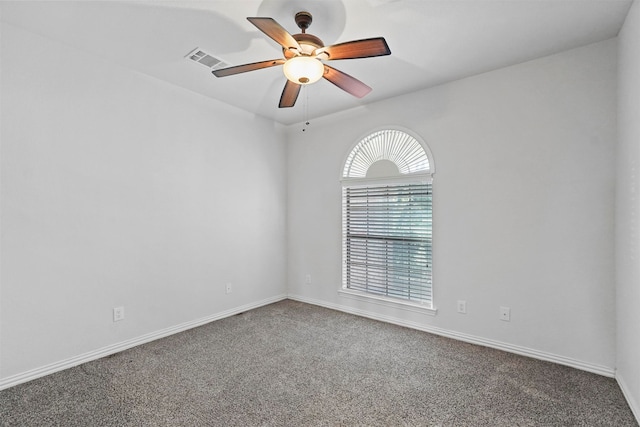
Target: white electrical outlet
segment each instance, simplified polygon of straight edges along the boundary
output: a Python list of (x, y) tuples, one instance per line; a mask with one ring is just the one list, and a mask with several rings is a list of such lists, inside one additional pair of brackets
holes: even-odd
[(119, 321), (124, 320), (125, 316), (124, 307), (120, 306), (121, 307), (117, 307), (113, 308), (113, 321), (115, 322)]
[(226, 293), (228, 294), (232, 292), (232, 285), (231, 283), (227, 283), (226, 286)]
[(306, 274), (305, 279), (305, 284), (307, 285), (311, 285), (312, 283), (312, 278), (311, 274)]
[(466, 301), (460, 300), (458, 300), (457, 303), (457, 312), (462, 314), (466, 314)]
[(501, 305), (500, 310), (500, 320), (506, 321), (510, 321), (510, 308), (508, 307), (502, 307)]

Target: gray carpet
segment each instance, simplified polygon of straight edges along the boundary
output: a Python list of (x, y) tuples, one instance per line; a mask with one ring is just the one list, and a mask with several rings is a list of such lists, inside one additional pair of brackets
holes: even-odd
[(293, 301), (287, 300), (219, 321), (8, 389), (0, 392), (0, 422), (2, 426), (444, 426), (638, 426), (614, 380), (563, 366), (531, 359)]

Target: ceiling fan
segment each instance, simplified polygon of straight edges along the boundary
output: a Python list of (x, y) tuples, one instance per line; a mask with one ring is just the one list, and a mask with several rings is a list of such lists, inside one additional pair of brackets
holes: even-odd
[(358, 40), (325, 46), (319, 38), (306, 32), (312, 21), (312, 16), (309, 12), (301, 11), (295, 15), (295, 23), (301, 29), (301, 33), (292, 35), (273, 19), (268, 17), (247, 17), (249, 21), (265, 34), (282, 46), (284, 58), (263, 61), (214, 70), (213, 74), (217, 77), (222, 77), (279, 65), (283, 65), (283, 70), (287, 80), (279, 102), (279, 108), (293, 107), (302, 86), (316, 82), (322, 77), (354, 96), (360, 98), (369, 93), (372, 89), (361, 81), (321, 62), (325, 60), (354, 59), (389, 55), (391, 52), (384, 38), (380, 37)]

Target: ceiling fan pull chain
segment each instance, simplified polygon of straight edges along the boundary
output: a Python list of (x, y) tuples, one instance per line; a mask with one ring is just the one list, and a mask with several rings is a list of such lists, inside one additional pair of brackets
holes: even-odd
[(303, 85), (302, 91), (303, 89), (303, 104), (304, 102), (303, 109), (303, 127), (302, 131), (305, 132), (309, 124), (310, 124), (308, 120), (308, 94), (307, 87)]

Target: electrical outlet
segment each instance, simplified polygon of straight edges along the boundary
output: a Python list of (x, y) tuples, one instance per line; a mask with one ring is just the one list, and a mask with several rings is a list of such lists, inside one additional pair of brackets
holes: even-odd
[(457, 312), (462, 314), (466, 314), (466, 301), (460, 300), (458, 300), (457, 303)]
[(124, 307), (120, 306), (121, 307), (117, 307), (113, 308), (113, 321), (115, 322), (119, 321), (124, 320), (125, 316)]
[(508, 307), (500, 307), (500, 320), (506, 321), (510, 321), (510, 308)]
[(311, 274), (306, 274), (305, 279), (305, 284), (307, 285), (311, 285), (312, 283), (312, 278)]
[(227, 283), (226, 286), (226, 293), (228, 294), (232, 292), (232, 285), (231, 283)]

